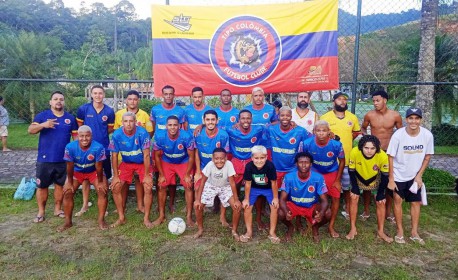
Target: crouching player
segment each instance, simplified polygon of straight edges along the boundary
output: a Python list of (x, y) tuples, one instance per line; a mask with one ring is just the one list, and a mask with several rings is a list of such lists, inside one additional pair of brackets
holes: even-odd
[(372, 135), (364, 135), (360, 140), (357, 147), (353, 148), (350, 154), (349, 168), (349, 172), (351, 184), (351, 191), (350, 218), (351, 228), (346, 237), (350, 241), (357, 235), (356, 220), (358, 209), (358, 203), (361, 189), (365, 191), (372, 191), (376, 196), (376, 209), (378, 225), (378, 229), (377, 233), (378, 237), (389, 243), (393, 242), (393, 238), (386, 235), (384, 231), (385, 211), (385, 193), (388, 182), (389, 163), (387, 154), (381, 148), (380, 142), (378, 138)]
[(98, 197), (98, 220), (99, 228), (103, 230), (107, 229), (108, 227), (104, 219), (105, 213), (107, 206), (107, 194), (108, 186), (106, 178), (103, 173), (103, 162), (106, 158), (104, 147), (99, 143), (92, 140), (92, 131), (90, 127), (86, 125), (82, 125), (78, 130), (78, 134), (77, 141), (70, 142), (65, 148), (64, 160), (66, 161), (67, 177), (63, 191), (63, 205), (65, 216), (65, 224), (57, 229), (60, 232), (72, 227), (72, 216), (74, 205), (74, 193), (84, 181), (88, 181), (95, 186)]
[(318, 229), (329, 221), (331, 217), (331, 212), (328, 208), (327, 188), (323, 176), (317, 172), (311, 171), (313, 159), (312, 155), (307, 152), (301, 152), (296, 155), (295, 160), (297, 170), (291, 172), (285, 175), (281, 188), (280, 207), (278, 214), (279, 220), (283, 222), (288, 228), (286, 235), (286, 241), (290, 241), (295, 228), (291, 222), (294, 217), (299, 216), (305, 217), (312, 226), (313, 238), (315, 242), (319, 242)]
[(198, 228), (198, 232), (193, 236), (197, 238), (201, 237), (203, 233), (203, 212), (205, 206), (213, 206), (215, 197), (218, 196), (223, 207), (227, 207), (230, 205), (233, 211), (232, 214), (232, 235), (236, 241), (240, 240), (237, 230), (240, 217), (241, 203), (238, 198), (234, 177), (236, 173), (231, 162), (227, 160), (226, 151), (222, 148), (215, 148), (213, 152), (212, 159), (204, 168), (202, 171), (202, 178), (196, 192), (196, 198), (194, 202), (194, 207), (196, 212), (196, 216)]
[(269, 238), (271, 242), (275, 244), (280, 243), (280, 238), (276, 235), (277, 211), (279, 206), (278, 197), (277, 176), (275, 167), (273, 163), (267, 159), (267, 149), (263, 146), (258, 145), (251, 148), (252, 155), (251, 158), (253, 160), (246, 165), (243, 178), (245, 181), (245, 197), (242, 204), (244, 211), (244, 218), (247, 232), (239, 238), (241, 242), (248, 242), (252, 237), (252, 208), (259, 196), (265, 196), (270, 206), (270, 221)]

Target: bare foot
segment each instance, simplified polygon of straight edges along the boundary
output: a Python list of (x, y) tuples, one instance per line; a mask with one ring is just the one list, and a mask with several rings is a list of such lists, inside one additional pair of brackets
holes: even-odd
[(319, 235), (317, 234), (315, 235), (314, 233), (313, 238), (314, 243), (319, 243), (320, 242)]
[(391, 243), (395, 240), (394, 239), (388, 236), (383, 232), (378, 232), (377, 235), (377, 237), (388, 243)]
[(187, 228), (193, 228), (195, 226), (195, 222), (191, 219), (187, 219), (187, 220), (186, 224)]
[(68, 224), (64, 224), (63, 226), (57, 228), (57, 232), (62, 232), (72, 227), (72, 223)]
[(290, 242), (293, 234), (294, 232), (294, 227), (288, 228), (288, 231), (286, 233), (285, 238), (286, 242)]
[(355, 230), (350, 230), (350, 232), (346, 235), (346, 239), (349, 240), (353, 240), (357, 234), (357, 231)]
[(173, 204), (169, 205), (168, 209), (169, 207), (169, 212), (173, 214), (174, 212), (175, 214), (176, 208), (175, 210), (175, 206), (176, 205)]
[(240, 237), (237, 232), (233, 231), (232, 230), (232, 235), (235, 241), (238, 242), (240, 241)]
[(166, 221), (165, 217), (159, 217), (159, 218), (155, 220), (152, 224), (152, 227), (158, 226), (164, 222)]
[(125, 224), (125, 220), (121, 220), (119, 218), (116, 222), (110, 225), (111, 228), (114, 228), (119, 226)]
[(136, 212), (141, 213), (145, 214), (143, 213), (145, 212), (144, 208), (138, 208), (137, 206)]
[(104, 221), (100, 222), (99, 223), (99, 228), (102, 230), (107, 230), (109, 228), (108, 224)]
[(197, 239), (201, 237), (202, 237), (203, 233), (203, 229), (199, 229), (196, 234), (193, 235), (193, 238)]
[(270, 226), (262, 222), (258, 222), (258, 231), (263, 232), (265, 232), (269, 227)]
[(149, 220), (144, 220), (144, 222), (143, 222), (146, 227), (148, 228), (152, 228), (153, 227), (153, 223)]
[(329, 233), (332, 238), (339, 238), (340, 236), (333, 228), (329, 228)]
[(227, 220), (220, 219), (221, 224), (223, 227), (227, 227), (231, 228), (230, 224), (227, 222)]

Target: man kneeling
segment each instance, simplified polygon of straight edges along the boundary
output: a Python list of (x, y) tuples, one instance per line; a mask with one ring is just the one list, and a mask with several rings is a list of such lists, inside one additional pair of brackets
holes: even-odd
[(234, 177), (236, 173), (231, 162), (227, 160), (226, 151), (222, 148), (215, 148), (213, 152), (212, 159), (205, 167), (202, 171), (202, 176), (201, 183), (196, 192), (196, 198), (194, 202), (194, 207), (196, 212), (196, 216), (198, 228), (198, 232), (193, 236), (197, 238), (201, 237), (203, 233), (203, 211), (204, 207), (208, 206), (212, 207), (216, 196), (218, 196), (223, 207), (227, 207), (230, 205), (233, 211), (232, 214), (232, 235), (236, 241), (240, 240), (237, 230), (241, 213), (240, 213), (242, 206), (238, 198), (236, 188)]
[(288, 228), (286, 235), (286, 241), (290, 241), (294, 231), (294, 227), (290, 220), (297, 216), (301, 216), (307, 219), (312, 225), (313, 238), (315, 242), (319, 242), (318, 229), (329, 221), (331, 216), (331, 212), (328, 208), (327, 188), (322, 175), (316, 172), (311, 171), (311, 167), (313, 160), (312, 155), (307, 152), (301, 152), (296, 155), (295, 160), (297, 170), (291, 172), (285, 175), (283, 183), (280, 189), (281, 193), (280, 202), (280, 208), (278, 213), (278, 217)]
[(98, 196), (98, 222), (100, 229), (104, 230), (108, 228), (104, 218), (107, 205), (107, 192), (108, 186), (107, 181), (103, 173), (103, 162), (106, 158), (104, 147), (99, 143), (92, 140), (92, 131), (89, 126), (85, 125), (78, 128), (78, 140), (68, 143), (65, 149), (64, 160), (67, 161), (66, 167), (67, 171), (67, 178), (63, 190), (63, 205), (65, 217), (65, 224), (57, 229), (60, 232), (72, 227), (72, 216), (74, 205), (74, 193), (85, 180), (87, 180), (94, 185)]

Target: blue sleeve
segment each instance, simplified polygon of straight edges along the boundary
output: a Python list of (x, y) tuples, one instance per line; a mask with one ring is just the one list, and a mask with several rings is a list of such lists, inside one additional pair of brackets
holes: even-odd
[(82, 120), (84, 123), (85, 115), (85, 110), (82, 109), (86, 106), (84, 105), (83, 105), (79, 107), (77, 113), (77, 119)]
[(108, 124), (114, 124), (115, 122), (115, 115), (114, 110), (110, 108), (111, 109), (109, 114), (108, 115)]
[(34, 123), (41, 123), (46, 121), (44, 117), (44, 112), (42, 112), (38, 114), (34, 117), (33, 122)]
[(71, 114), (72, 124), (72, 131), (77, 131), (78, 129), (78, 124), (75, 117), (72, 115)]
[(318, 195), (323, 195), (321, 194), (327, 193), (328, 190), (327, 189), (323, 176), (320, 176), (320, 179), (318, 181), (317, 191)]

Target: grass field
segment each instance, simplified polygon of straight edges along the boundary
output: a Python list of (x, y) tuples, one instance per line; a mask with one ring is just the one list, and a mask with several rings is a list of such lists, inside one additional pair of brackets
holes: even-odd
[[(167, 232), (165, 224), (153, 229), (146, 229), (142, 224), (142, 216), (135, 212), (134, 197), (129, 197), (127, 225), (101, 232), (95, 222), (96, 209), (94, 205), (85, 216), (74, 219), (74, 227), (63, 233), (57, 233), (56, 228), (62, 223), (62, 219), (52, 217), (52, 201), (48, 202), (46, 222), (39, 224), (30, 223), (36, 213), (36, 201), (14, 201), (12, 197), (13, 191), (2, 189), (0, 193), (0, 275), (5, 279), (208, 279), (458, 279), (458, 268), (455, 262), (458, 258), (458, 200), (454, 197), (429, 197), (430, 205), (422, 208), (420, 233), (427, 243), (423, 246), (409, 242), (403, 245), (383, 243), (375, 238), (376, 221), (373, 207), (370, 219), (358, 222), (358, 237), (353, 241), (329, 238), (323, 228), (320, 232), (321, 242), (315, 245), (309, 236), (294, 235), (292, 243), (275, 245), (268, 242), (266, 234), (255, 231), (253, 241), (248, 244), (234, 243), (229, 230), (219, 225), (217, 214), (205, 214), (205, 236), (197, 241), (192, 238), (194, 230), (187, 230), (182, 236), (174, 236)], [(337, 228), (342, 234), (348, 230), (350, 225), (340, 216), (337, 221)], [(178, 198), (177, 216), (184, 217), (182, 193)], [(281, 224), (277, 233), (284, 238), (285, 227)], [(392, 236), (396, 230), (390, 223), (386, 229)], [(77, 194), (76, 209), (81, 205), (81, 195)], [(409, 232), (408, 217), (405, 215), (406, 236)], [(112, 223), (117, 217), (111, 213), (107, 218)], [(111, 202), (108, 210), (114, 210)]]

